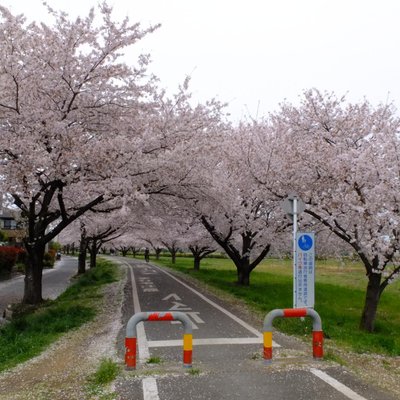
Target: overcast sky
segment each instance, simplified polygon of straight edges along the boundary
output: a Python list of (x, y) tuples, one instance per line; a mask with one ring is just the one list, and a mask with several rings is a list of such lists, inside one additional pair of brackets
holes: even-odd
[[(129, 16), (133, 22), (140, 21), (144, 28), (150, 24), (162, 23), (162, 27), (137, 45), (143, 53), (151, 53), (152, 63), (151, 70), (160, 78), (162, 86), (172, 91), (183, 81), (186, 75), (192, 76), (191, 89), (195, 99), (202, 101), (214, 97), (229, 104), (228, 108), (234, 122), (247, 115), (257, 118), (277, 109), (280, 102), (286, 100), (296, 103), (304, 90), (315, 87), (321, 90), (333, 91), (338, 95), (347, 94), (349, 101), (358, 101), (366, 97), (372, 104), (392, 102), (400, 109), (400, 0), (116, 0), (108, 0), (114, 7), (116, 17)], [(16, 13), (24, 13), (29, 19), (48, 20), (41, 0), (0, 0), (1, 4), (6, 6)], [(52, 7), (66, 11), (72, 16), (85, 15), (90, 7), (97, 4), (97, 0), (47, 0)]]

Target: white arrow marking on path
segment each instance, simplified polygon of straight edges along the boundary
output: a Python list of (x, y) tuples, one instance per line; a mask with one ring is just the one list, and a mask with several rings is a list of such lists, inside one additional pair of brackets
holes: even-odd
[(173, 311), (189, 311), (193, 309), (191, 308), (186, 305), (182, 303), (176, 302), (178, 301), (173, 301), (174, 305), (168, 310)]
[(188, 312), (187, 314), (195, 321), (193, 322), (200, 323), (206, 323), (198, 316), (199, 312)]
[[(195, 324), (197, 323), (201, 324), (202, 323), (206, 323), (198, 316), (199, 312), (187, 312), (188, 317), (192, 319), (191, 320), (193, 330), (199, 329), (197, 325)], [(171, 321), (171, 324), (179, 324), (182, 322), (178, 321)]]
[(181, 299), (177, 294), (174, 293), (170, 294), (161, 300), (165, 301), (163, 300), (168, 300), (172, 298), (176, 300), (176, 301), (180, 301)]

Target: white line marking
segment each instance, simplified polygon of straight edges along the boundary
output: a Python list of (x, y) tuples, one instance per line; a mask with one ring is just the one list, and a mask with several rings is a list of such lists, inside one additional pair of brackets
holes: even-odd
[[(143, 362), (150, 358), (150, 354), (148, 346), (148, 343), (144, 327), (144, 323), (140, 322), (137, 326), (137, 332), (138, 352), (138, 356), (139, 362)], [(132, 293), (134, 309), (135, 314), (141, 311), (139, 299), (138, 294), (137, 287), (132, 266), (126, 263), (130, 270), (131, 279), (132, 283)]]
[(136, 283), (132, 266), (127, 263), (125, 264), (130, 268), (130, 273), (132, 284), (132, 294), (134, 310), (135, 313), (141, 312), (140, 302), (139, 300)]
[(142, 381), (143, 395), (143, 399), (146, 400), (159, 400), (158, 390), (157, 386), (156, 379), (155, 379), (151, 377), (147, 377), (149, 378), (144, 378)]
[(202, 299), (207, 302), (211, 305), (219, 310), (252, 333), (258, 337), (263, 337), (263, 335), (257, 330), (227, 310), (206, 297), (202, 294), (183, 282), (169, 273), (164, 270), (160, 268), (156, 267), (158, 269), (162, 272), (170, 277), (185, 287), (190, 290)]
[[(236, 344), (234, 345), (241, 344), (259, 344), (263, 343), (263, 338), (207, 338), (199, 339), (193, 338), (193, 345), (231, 345)], [(184, 344), (182, 340), (160, 340), (158, 341), (148, 341), (148, 347), (180, 347)], [(275, 345), (274, 347), (280, 347)]]
[(312, 373), (319, 378), (330, 385), (338, 391), (345, 395), (347, 397), (352, 400), (366, 400), (365, 398), (359, 395), (349, 388), (324, 372), (320, 370), (311, 367), (310, 372)]

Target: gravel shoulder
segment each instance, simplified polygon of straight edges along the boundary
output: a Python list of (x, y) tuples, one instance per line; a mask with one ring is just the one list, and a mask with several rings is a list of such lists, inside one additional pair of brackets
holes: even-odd
[[(127, 269), (121, 265), (122, 276), (121, 280), (106, 286), (104, 290), (104, 299), (99, 306), (99, 313), (95, 319), (76, 330), (69, 332), (39, 356), (10, 370), (0, 374), (0, 400), (70, 400), (119, 399), (112, 386), (98, 389), (95, 393), (88, 389), (88, 378), (98, 367), (101, 359), (110, 358), (123, 365), (117, 342), (121, 337), (123, 326), (124, 291), (127, 284)], [(363, 380), (371, 384), (384, 389), (396, 398), (400, 398), (400, 357), (387, 357), (370, 354), (356, 354), (348, 351), (337, 349), (330, 341), (326, 341), (325, 351), (331, 351), (341, 359), (345, 369), (354, 373)], [(259, 316), (250, 311), (242, 304), (229, 296), (223, 295), (224, 301), (232, 302), (234, 307), (248, 314), (252, 313), (255, 320), (259, 320)], [(197, 282), (191, 282), (203, 290), (209, 290), (215, 295), (221, 295)]]

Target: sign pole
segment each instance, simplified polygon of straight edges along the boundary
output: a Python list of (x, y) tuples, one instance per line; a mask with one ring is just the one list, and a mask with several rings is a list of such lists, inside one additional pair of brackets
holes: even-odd
[(298, 227), (297, 226), (297, 212), (298, 214), (297, 205), (297, 198), (295, 195), (293, 198), (293, 308), (297, 308), (297, 272), (296, 274), (297, 268), (297, 242), (296, 244), (297, 231)]
[[(300, 262), (298, 258), (301, 253), (298, 249), (297, 237), (299, 233), (298, 232), (298, 217), (305, 209), (305, 205), (301, 198), (294, 193), (290, 193), (281, 203), (282, 208), (289, 216), (293, 222), (293, 308), (301, 307), (303, 300), (299, 300), (299, 296), (303, 296), (303, 285), (304, 277), (301, 279), (299, 276), (299, 269), (303, 265), (299, 266)], [(306, 241), (308, 244), (308, 237)]]

